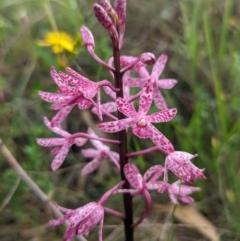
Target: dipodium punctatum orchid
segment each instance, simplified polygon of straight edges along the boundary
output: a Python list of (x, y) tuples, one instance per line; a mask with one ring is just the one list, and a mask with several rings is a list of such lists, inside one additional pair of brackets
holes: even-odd
[[(134, 241), (134, 228), (146, 218), (151, 210), (152, 202), (150, 191), (155, 190), (161, 196), (164, 192), (168, 194), (172, 203), (177, 204), (178, 199), (185, 203), (191, 203), (195, 200), (189, 195), (201, 189), (181, 184), (185, 182), (194, 183), (198, 179), (204, 179), (203, 169), (197, 168), (190, 160), (197, 156), (181, 151), (175, 151), (173, 144), (151, 123), (165, 123), (170, 121), (176, 116), (177, 108), (169, 108), (159, 89), (172, 89), (178, 82), (174, 79), (159, 79), (168, 59), (164, 53), (156, 60), (154, 54), (148, 52), (133, 56), (121, 55), (120, 51), (123, 45), (126, 20), (126, 0), (115, 0), (114, 8), (108, 0), (98, 0), (98, 3), (94, 4), (93, 10), (97, 20), (109, 35), (112, 47), (112, 54), (107, 63), (95, 53), (95, 42), (92, 33), (86, 26), (82, 26), (80, 30), (84, 44), (90, 56), (109, 72), (113, 81), (109, 80), (92, 81), (70, 68), (65, 68), (68, 73), (58, 72), (52, 67), (51, 76), (59, 88), (57, 93), (39, 92), (40, 97), (46, 101), (52, 103), (51, 109), (59, 111), (50, 122), (45, 116), (44, 123), (50, 130), (61, 136), (60, 138), (37, 138), (38, 145), (49, 147), (55, 147), (51, 154), (55, 156), (51, 166), (54, 171), (60, 167), (72, 145), (75, 144), (81, 147), (89, 140), (95, 148), (82, 149), (80, 153), (87, 158), (93, 159), (82, 168), (81, 175), (85, 176), (95, 170), (105, 158), (114, 163), (115, 169), (120, 172), (121, 181), (103, 195), (99, 202), (91, 202), (82, 207), (72, 210), (67, 209), (57, 206), (59, 210), (66, 213), (64, 217), (50, 221), (50, 225), (57, 226), (68, 220), (70, 226), (66, 231), (63, 238), (64, 241), (71, 240), (77, 235), (88, 235), (89, 231), (100, 222), (98, 240), (102, 241), (102, 234), (104, 213), (108, 212), (122, 219), (124, 223), (125, 241)], [(86, 134), (82, 132), (71, 134), (61, 128), (61, 124), (75, 105), (81, 110), (92, 108), (92, 112), (98, 116), (100, 122), (96, 126), (102, 131), (108, 133), (118, 133), (118, 140), (99, 137), (90, 127)], [(161, 152), (166, 156), (165, 163), (151, 166), (142, 177), (137, 167), (127, 159), (156, 151)], [(153, 142), (154, 146), (144, 150), (128, 152), (128, 146), (131, 142), (132, 135), (126, 135), (130, 126), (134, 135), (140, 139), (149, 139)], [(122, 194), (125, 215), (104, 206), (105, 201), (113, 194)], [(132, 198), (136, 195), (141, 195), (147, 204), (139, 221), (133, 222), (133, 213)], [(102, 89), (115, 101), (101, 103), (100, 93)], [(168, 173), (169, 169), (179, 180), (171, 184), (168, 181)], [(118, 152), (113, 151), (107, 144), (118, 145)], [(132, 87), (141, 88), (136, 94), (132, 95), (131, 91)], [(150, 112), (153, 103), (159, 110), (154, 113)], [(152, 67), (151, 75), (148, 71), (147, 65)], [(139, 107), (136, 112), (135, 108), (137, 103)]]
[[(84, 176), (92, 172), (96, 169), (98, 168), (98, 167), (105, 158), (107, 157), (115, 164), (118, 169), (120, 169), (119, 162), (119, 154), (110, 150), (110, 147), (109, 147), (105, 145), (101, 142), (97, 140), (90, 140), (96, 149), (91, 148), (82, 150), (82, 154), (87, 158), (92, 158), (94, 159), (84, 166), (80, 174)], [(97, 137), (97, 136), (94, 131), (90, 128), (89, 127), (88, 132), (89, 135)]]

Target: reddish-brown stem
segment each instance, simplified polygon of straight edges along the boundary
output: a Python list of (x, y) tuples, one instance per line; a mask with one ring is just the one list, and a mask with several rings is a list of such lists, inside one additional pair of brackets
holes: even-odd
[[(124, 193), (123, 198), (125, 213), (124, 225), (125, 229), (125, 241), (133, 241), (134, 239), (132, 224), (133, 224), (132, 196), (128, 193)], [(113, 50), (114, 65), (115, 69), (114, 74), (115, 83), (115, 87), (120, 89), (120, 91), (116, 93), (118, 98), (119, 97), (123, 98), (122, 76), (123, 76), (120, 69), (120, 52), (118, 40), (116, 42), (116, 39), (112, 38)], [(119, 145), (120, 163), (120, 167), (121, 179), (125, 181), (125, 184), (123, 185), (123, 189), (129, 189), (130, 187), (129, 183), (126, 178), (124, 174), (124, 166), (128, 163), (128, 159), (126, 155), (127, 153), (127, 139), (126, 130), (123, 130), (119, 132), (119, 139), (120, 143)], [(126, 117), (122, 113), (118, 111), (118, 120), (123, 119)]]
[(131, 157), (132, 157), (145, 154), (155, 151), (160, 150), (159, 147), (155, 146), (156, 147), (152, 147), (144, 150), (128, 153), (126, 154), (128, 158)]

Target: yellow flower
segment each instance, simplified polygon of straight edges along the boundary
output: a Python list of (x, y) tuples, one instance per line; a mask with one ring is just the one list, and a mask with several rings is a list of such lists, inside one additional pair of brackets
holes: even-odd
[(52, 47), (52, 52), (55, 54), (59, 54), (65, 51), (72, 53), (75, 53), (75, 42), (71, 36), (65, 32), (63, 31), (52, 31), (47, 33), (44, 40), (41, 40), (37, 41), (38, 46), (48, 47)]

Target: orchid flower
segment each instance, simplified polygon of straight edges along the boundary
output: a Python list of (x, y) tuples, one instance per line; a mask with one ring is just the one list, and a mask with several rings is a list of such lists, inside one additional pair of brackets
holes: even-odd
[(72, 76), (66, 74), (62, 72), (57, 73), (57, 72), (53, 66), (50, 73), (52, 77), (55, 82), (59, 87), (58, 93), (52, 93), (41, 91), (39, 91), (39, 96), (44, 100), (48, 102), (53, 103), (51, 109), (56, 110), (60, 110), (51, 121), (53, 126), (59, 125), (66, 117), (70, 112), (75, 105), (78, 105), (78, 109), (86, 109), (90, 108), (93, 103), (92, 99), (98, 92), (98, 99), (97, 106), (99, 118), (101, 119), (99, 88), (103, 86), (109, 86), (112, 90), (117, 91), (108, 80), (104, 80), (96, 83), (84, 77), (70, 68), (65, 68)]
[(53, 171), (57, 170), (62, 164), (66, 157), (70, 149), (73, 144), (80, 146), (84, 145), (87, 141), (87, 139), (79, 137), (77, 138), (72, 138), (72, 135), (58, 126), (52, 127), (51, 122), (46, 118), (48, 117), (44, 117), (44, 122), (48, 129), (61, 136), (63, 137), (61, 138), (37, 138), (37, 143), (42, 146), (47, 147), (56, 147), (52, 150), (51, 155), (55, 157), (54, 158), (52, 162), (51, 167)]
[(136, 226), (141, 223), (143, 219), (147, 216), (151, 209), (152, 204), (151, 197), (148, 191), (149, 190), (157, 190), (161, 187), (156, 184), (156, 180), (164, 173), (164, 167), (160, 165), (155, 165), (150, 168), (145, 172), (144, 176), (142, 176), (137, 168), (134, 164), (129, 163), (124, 166), (124, 173), (126, 178), (130, 184), (135, 189), (120, 189), (116, 192), (119, 193), (129, 193), (132, 195), (136, 195), (141, 194), (144, 198), (146, 202), (146, 206), (144, 214), (142, 216), (133, 226)]
[[(107, 156), (114, 164), (115, 164), (118, 169), (120, 169), (119, 162), (119, 154), (115, 152), (111, 151), (109, 147), (105, 145), (101, 142), (100, 141), (91, 139), (90, 141), (94, 146), (96, 149), (91, 148), (82, 150), (83, 157), (84, 156), (88, 158), (90, 157), (94, 159), (85, 165), (81, 172), (81, 174), (85, 176), (86, 175), (92, 172), (96, 169), (98, 168), (98, 167)], [(88, 134), (95, 137), (98, 137), (94, 131), (90, 128), (88, 130)]]
[(174, 151), (174, 147), (167, 138), (152, 125), (151, 122), (158, 123), (163, 122), (167, 122), (173, 119), (177, 112), (177, 109), (175, 108), (169, 110), (165, 110), (154, 113), (150, 115), (147, 115), (152, 102), (152, 98), (151, 95), (153, 90), (153, 86), (151, 84), (147, 83), (143, 90), (143, 91), (140, 97), (139, 104), (139, 109), (137, 113), (132, 104), (122, 98), (117, 98), (117, 102), (118, 110), (124, 114), (127, 118), (115, 121), (97, 124), (101, 131), (112, 133), (118, 132), (125, 129), (129, 127), (133, 127), (133, 133), (140, 138), (145, 139), (150, 138), (156, 146), (158, 146), (161, 151), (168, 154)]
[[(150, 82), (153, 86), (153, 99), (157, 107), (162, 110), (168, 109), (167, 105), (159, 89), (170, 89), (174, 87), (177, 83), (177, 80), (173, 79), (159, 79), (159, 77), (162, 73), (167, 61), (167, 56), (163, 54), (162, 53), (153, 66), (151, 76), (148, 72), (146, 68), (146, 65), (142, 64), (141, 62), (134, 66), (134, 70), (135, 70), (140, 74), (141, 78), (129, 78), (127, 82), (123, 82), (130, 87), (141, 87), (141, 88), (147, 83), (145, 82)], [(134, 61), (134, 57), (132, 57), (125, 56), (121, 58), (121, 62), (123, 66), (128, 65), (130, 61)]]
[[(191, 204), (195, 201), (194, 200), (192, 197), (188, 196), (194, 192), (200, 191), (200, 188), (198, 187), (194, 187), (185, 185), (179, 180), (171, 184), (167, 184), (166, 187), (165, 192), (167, 192), (169, 196), (172, 203), (174, 204), (178, 204), (177, 198), (178, 199), (179, 199), (184, 203)], [(162, 189), (163, 188), (160, 188), (160, 193)], [(159, 181), (159, 186), (161, 185)]]
[(104, 208), (104, 204), (108, 199), (116, 190), (120, 186), (125, 182), (122, 181), (116, 185), (103, 195), (101, 199), (97, 202), (91, 202), (80, 208), (75, 209), (75, 210), (64, 208), (55, 204), (57, 208), (61, 211), (65, 213), (65, 216), (54, 220), (50, 220), (49, 223), (52, 226), (57, 226), (63, 224), (67, 220), (70, 224), (65, 233), (63, 237), (63, 241), (68, 241), (73, 239), (77, 235), (88, 235), (89, 231), (93, 228), (100, 222), (99, 228), (98, 239), (100, 241), (102, 241), (102, 233), (104, 216), (104, 212), (107, 212), (121, 218), (125, 218), (122, 214), (114, 210), (108, 208)]
[(198, 154), (193, 155), (186, 152), (179, 151), (175, 151), (167, 155), (167, 156), (165, 160), (165, 168), (164, 181), (168, 183), (168, 177), (167, 170), (171, 170), (175, 175), (181, 179), (186, 182), (193, 183), (198, 179), (205, 179), (205, 177), (203, 173), (204, 169), (200, 169), (195, 166), (190, 160), (196, 157), (197, 155)]

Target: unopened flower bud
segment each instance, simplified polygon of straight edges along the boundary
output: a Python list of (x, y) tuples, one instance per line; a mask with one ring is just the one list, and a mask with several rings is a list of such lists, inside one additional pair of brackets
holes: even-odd
[(80, 29), (80, 30), (84, 44), (86, 47), (91, 46), (92, 46), (94, 50), (95, 47), (95, 44), (93, 36), (91, 32), (87, 27), (83, 26)]
[(147, 65), (152, 65), (154, 64), (156, 60), (154, 54), (153, 54), (149, 52), (147, 53), (143, 53), (140, 57), (141, 62)]
[(110, 0), (98, 0), (98, 4), (102, 6), (107, 13), (109, 13), (113, 11), (112, 7), (109, 1)]
[(118, 20), (120, 25), (124, 24), (126, 21), (126, 0), (116, 0), (115, 3), (115, 10), (118, 16)]
[(94, 10), (95, 15), (97, 19), (106, 29), (111, 31), (113, 27), (113, 24), (111, 20), (108, 16), (106, 12), (103, 7), (98, 4), (94, 4), (93, 8)]

